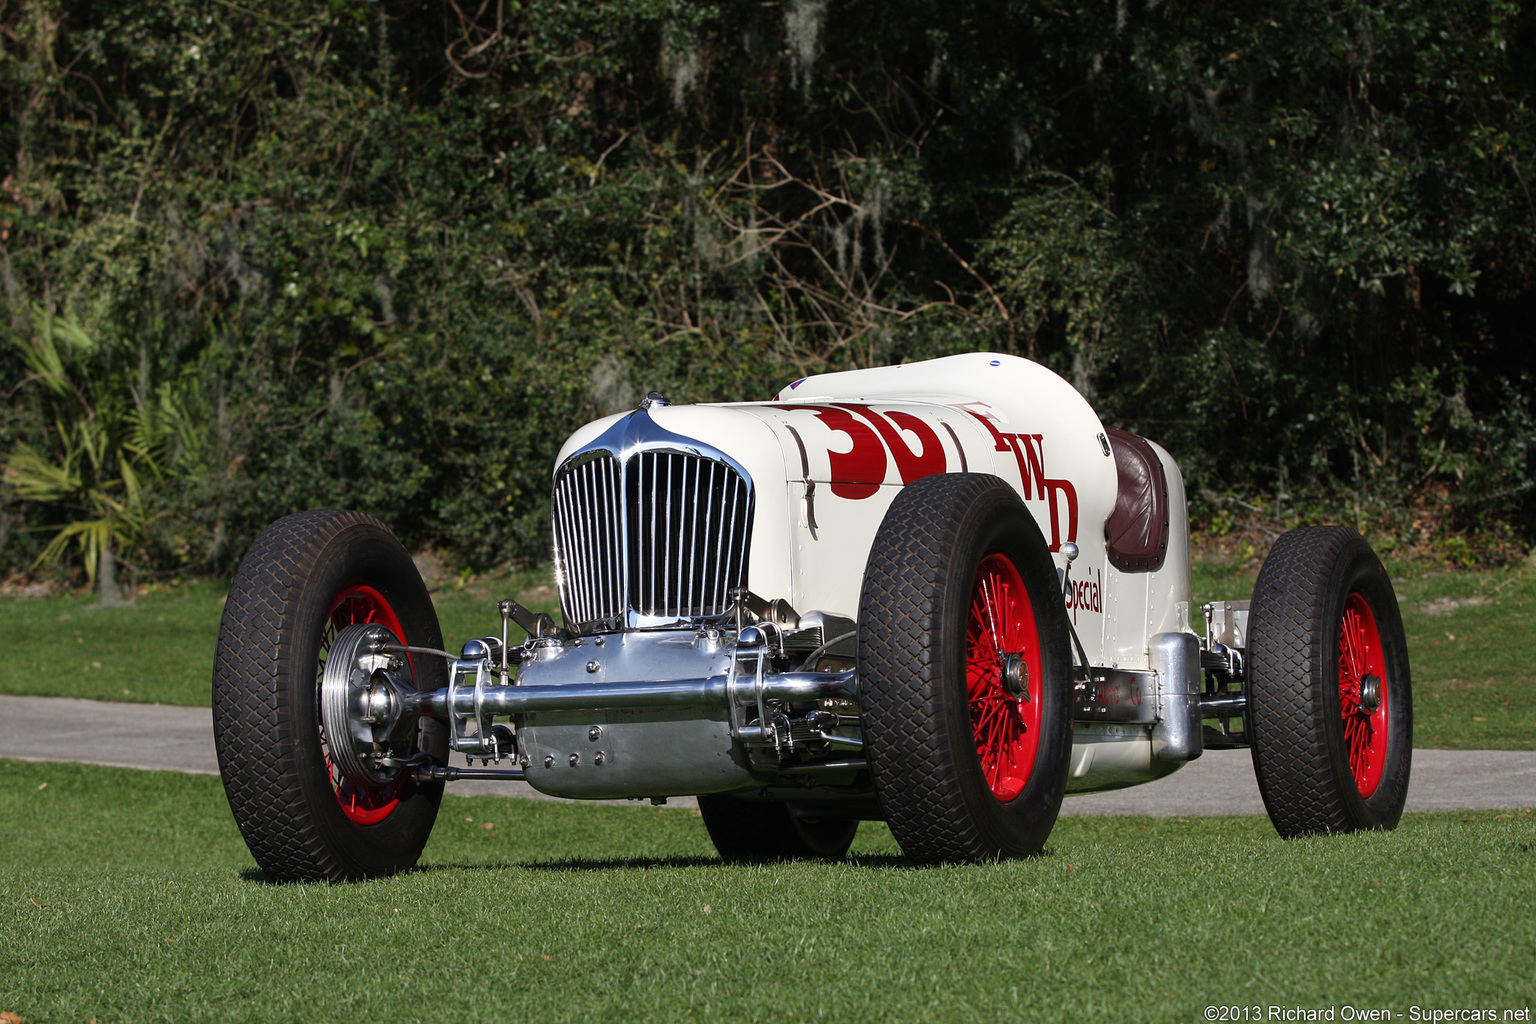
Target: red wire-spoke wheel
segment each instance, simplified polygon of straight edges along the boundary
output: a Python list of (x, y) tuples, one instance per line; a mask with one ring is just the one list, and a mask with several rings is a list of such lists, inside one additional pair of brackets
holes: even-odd
[(1067, 616), (1055, 562), (1036, 524), (1011, 485), (987, 474), (944, 474), (916, 480), (897, 493), (876, 535), (864, 576), (859, 622), (858, 669), (864, 751), (881, 809), (903, 852), (918, 862), (983, 861), (1035, 855), (1046, 842), (1061, 806), (1070, 754), (1071, 660)]
[(1405, 803), (1411, 766), (1412, 720), (1410, 671), (1398, 604), (1385, 568), (1359, 533), (1345, 527), (1315, 527), (1287, 532), (1276, 542), (1257, 578), (1249, 611), (1247, 712), (1256, 776), (1271, 820), (1282, 837), (1395, 827)]
[[(325, 660), (347, 626), (375, 624), (418, 647), (442, 648), (442, 637), (432, 602), (407, 552), (382, 523), (357, 511), (321, 510), (285, 516), (263, 531), (244, 558), (231, 587), (219, 633), (213, 682), (215, 740), (224, 784), (238, 826), (264, 876), (273, 881), (345, 881), (392, 874), (414, 866), (429, 836), (441, 800), (442, 782), (418, 782), (405, 770), (391, 777), (382, 769), (375, 784), (341, 772), (321, 723)], [(408, 742), (434, 762), (446, 764), (447, 736), (439, 722), (421, 718)], [(407, 682), (427, 691), (446, 687), (446, 666), (441, 658), (418, 656), (410, 660)]]
[(994, 798), (1007, 802), (1022, 793), (1036, 762), (1040, 714), (1039, 686), (1042, 676), (1036, 621), (1022, 580), (1014, 564), (1003, 554), (991, 554), (981, 563), (974, 580), (967, 632), (966, 678), (972, 726), (982, 770)]
[(1351, 593), (1346, 601), (1340, 627), (1338, 677), (1340, 704), (1350, 767), (1360, 796), (1369, 798), (1375, 791), (1385, 769), (1389, 711), (1389, 698), (1383, 685), (1386, 669), (1379, 632), (1370, 606), (1359, 593)]
[[(316, 680), (322, 676), (326, 659), (337, 633), (347, 625), (376, 623), (388, 629), (403, 643), (409, 644), (399, 618), (379, 590), (365, 584), (354, 583), (342, 589), (333, 602), (321, 640)], [(343, 777), (333, 758), (322, 725), (321, 743), (328, 776), (342, 811), (351, 820), (362, 825), (374, 825), (384, 820), (395, 810), (405, 789), (406, 779), (403, 775), (381, 785), (365, 786)], [(320, 696), (317, 683), (317, 703)]]

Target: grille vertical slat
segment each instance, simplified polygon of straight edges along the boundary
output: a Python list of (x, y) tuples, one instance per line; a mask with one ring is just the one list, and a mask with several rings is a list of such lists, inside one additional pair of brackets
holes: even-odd
[(669, 583), (666, 606), (682, 608), (680, 577), (673, 568), (679, 568), (685, 557), (685, 550), (680, 529), (683, 503), (678, 500), (678, 492), (685, 483), (685, 467), (680, 461), (668, 460), (667, 516), (665, 521), (672, 527), (665, 531), (668, 538), (668, 557), (663, 570)]
[(579, 571), (574, 563), (578, 556), (578, 540), (570, 530), (570, 496), (557, 490), (554, 503), (555, 509), (554, 522), (556, 546), (556, 557), (559, 570), (558, 575), (562, 589), (573, 593), (570, 603), (573, 607), (581, 602), (575, 591), (579, 586)]
[(639, 486), (643, 503), (633, 509), (645, 518), (648, 533), (638, 551), (643, 559), (639, 578), (646, 593), (645, 607), (656, 605), (656, 583), (654, 567), (656, 536), (655, 468), (654, 461), (642, 455), (633, 462), (639, 470)]
[[(604, 602), (617, 606), (622, 606), (622, 590), (617, 572), (617, 563), (621, 555), (614, 540), (609, 516), (593, 515), (588, 517), (595, 540), (593, 562), (594, 585), (599, 593), (604, 595)], [(607, 494), (617, 483), (618, 473), (599, 476), (594, 474), (591, 506), (592, 510), (617, 506), (610, 504)]]
[[(712, 523), (716, 518), (723, 519), (723, 515), (717, 515), (715, 507), (716, 501), (720, 499), (716, 479), (717, 465), (712, 464), (710, 468), (710, 482), (705, 503), (707, 513)], [(719, 604), (723, 602), (725, 583), (718, 572), (711, 572), (709, 579), (713, 584), (710, 593), (710, 604)], [(712, 568), (722, 563), (717, 550), (711, 564)]]
[[(676, 529), (678, 555), (668, 572), (674, 581), (676, 603), (680, 608), (689, 609), (693, 606), (688, 593), (691, 586), (692, 560), (692, 539), (688, 512), (697, 503), (692, 501), (677, 502)], [(683, 493), (692, 495), (694, 491), (690, 490), (690, 464), (693, 460), (675, 466)]]
[[(590, 518), (584, 518), (577, 523), (583, 538), (582, 548), (584, 553), (583, 564), (585, 579), (584, 588), (588, 607), (596, 607), (599, 594), (597, 577), (592, 568), (598, 558), (597, 541)], [(583, 467), (581, 486), (586, 501), (590, 502), (593, 487), (597, 473), (595, 463), (590, 462)]]
[(647, 595), (645, 607), (653, 607), (657, 603), (655, 561), (656, 553), (656, 467), (654, 459), (642, 456), (635, 461), (641, 470), (641, 491), (644, 503), (640, 507), (647, 520), (648, 535), (640, 550), (645, 559), (641, 576)]
[(576, 598), (583, 608), (590, 609), (593, 604), (593, 594), (591, 590), (591, 575), (584, 570), (591, 556), (591, 546), (583, 528), (584, 524), (576, 512), (581, 505), (581, 482), (583, 477), (591, 473), (591, 464), (577, 470), (572, 487), (574, 500), (565, 506), (565, 517), (571, 538), (571, 568), (576, 571)]
[[(597, 517), (606, 527), (607, 546), (603, 563), (604, 569), (605, 593), (613, 593), (617, 604), (622, 601), (621, 565), (622, 561), (622, 535), (619, 515), (605, 515)], [(621, 508), (621, 496), (619, 480), (617, 474), (604, 477), (603, 508), (616, 509)]]
[(674, 605), (670, 570), (675, 560), (674, 530), (669, 528), (673, 524), (671, 496), (673, 487), (672, 462), (662, 454), (653, 455), (656, 465), (657, 491), (656, 505), (660, 539), (656, 562), (653, 566), (653, 571), (658, 581), (658, 598), (657, 607), (666, 608)]
[[(591, 607), (595, 596), (595, 582), (591, 570), (594, 554), (590, 523), (584, 519), (579, 519), (575, 525), (581, 540), (580, 549), (581, 578), (581, 597), (587, 607)], [(590, 501), (590, 488), (594, 474), (592, 463), (589, 462), (578, 470), (576, 481), (576, 494), (585, 507)]]
[[(732, 534), (725, 534), (726, 546), (725, 556), (723, 560), (724, 564), (728, 566), (734, 562), (736, 536)], [(730, 495), (730, 518), (734, 519), (737, 514), (737, 505), (739, 498), (738, 488), (729, 485), (735, 481), (728, 481), (725, 491)], [(725, 504), (725, 494), (722, 493), (722, 511)], [(731, 586), (730, 582), (726, 580), (726, 586)]]
[[(687, 593), (686, 604), (690, 607), (700, 606), (698, 587), (704, 567), (697, 558), (698, 542), (698, 502), (695, 498), (690, 507), (691, 519), (688, 544)], [(691, 466), (693, 478), (693, 484), (689, 492), (695, 495), (699, 494), (699, 477), (702, 467), (699, 462), (694, 461)]]
[[(597, 535), (595, 529), (597, 524), (587, 517), (581, 524), (584, 537), (584, 567), (586, 596), (589, 607), (595, 607), (599, 585), (598, 574), (594, 571), (599, 556)], [(587, 507), (592, 508), (597, 474), (594, 462), (589, 462), (582, 469), (581, 489), (584, 493)]]
[[(650, 555), (653, 550), (654, 536), (653, 526), (648, 520), (653, 503), (647, 500), (642, 503), (630, 502), (628, 506), (629, 513), (642, 527), (637, 537), (631, 539), (631, 551), (638, 565), (638, 572), (632, 573), (633, 579), (648, 587), (652, 581), (650, 570)], [(647, 495), (646, 464), (643, 457), (636, 457), (631, 463), (631, 470), (635, 478), (635, 487), (639, 495)], [(654, 595), (647, 594), (646, 604), (651, 603)], [(635, 582), (629, 585), (630, 590), (635, 590)]]
[[(584, 608), (588, 606), (585, 575), (582, 571), (583, 546), (582, 541), (573, 512), (575, 506), (579, 505), (579, 496), (574, 493), (566, 503), (563, 512), (565, 530), (569, 540), (568, 547), (569, 555), (567, 572), (575, 587), (574, 597), (578, 605)], [(578, 484), (580, 471), (579, 467), (573, 477), (573, 490)]]
[(656, 570), (662, 581), (662, 607), (670, 608), (676, 606), (677, 602), (673, 584), (672, 569), (678, 560), (679, 548), (675, 529), (671, 527), (677, 522), (674, 513), (675, 471), (676, 467), (673, 460), (657, 455), (658, 461), (662, 463), (665, 478), (663, 528), (663, 558)]

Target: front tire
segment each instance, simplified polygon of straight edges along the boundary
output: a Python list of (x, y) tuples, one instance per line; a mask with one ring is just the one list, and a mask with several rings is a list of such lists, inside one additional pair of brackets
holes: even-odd
[(949, 474), (921, 479), (904, 488), (891, 505), (872, 545), (861, 596), (858, 659), (865, 754), (888, 825), (907, 856), (921, 862), (976, 862), (1035, 855), (1043, 846), (1060, 811), (1070, 755), (1070, 652), (1065, 607), (1054, 565), (1040, 531), (1014, 490), (998, 478), (980, 474)]
[[(418, 783), (406, 771), (376, 785), (359, 785), (343, 777), (332, 761), (321, 723), (318, 688), (327, 652), (338, 631), (355, 623), (379, 623), (406, 644), (440, 648), (443, 641), (431, 600), (407, 552), (381, 522), (357, 511), (319, 510), (285, 516), (263, 531), (245, 557), (232, 584), (219, 633), (213, 681), (213, 720), (220, 770), (235, 819), (258, 865), (272, 881), (345, 881), (392, 874), (414, 866), (431, 831), (442, 795), (442, 782)], [(418, 689), (437, 689), (447, 684), (442, 661), (414, 654), (409, 662)], [(441, 762), (446, 753), (444, 735), (437, 723), (423, 721), (416, 736), (417, 747)]]
[(1395, 594), (1385, 568), (1364, 539), (1353, 529), (1334, 526), (1291, 530), (1276, 542), (1257, 579), (1250, 608), (1248, 647), (1248, 715), (1256, 777), (1270, 818), (1281, 837), (1396, 827), (1406, 800), (1412, 753), (1411, 683), (1405, 638)]

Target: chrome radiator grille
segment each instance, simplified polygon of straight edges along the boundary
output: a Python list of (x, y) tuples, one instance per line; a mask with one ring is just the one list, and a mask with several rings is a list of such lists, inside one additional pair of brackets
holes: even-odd
[(705, 618), (726, 613), (731, 608), (730, 591), (745, 584), (746, 551), (750, 535), (753, 503), (749, 482), (731, 466), (699, 455), (659, 450), (643, 450), (629, 458), (621, 475), (618, 460), (606, 453), (563, 469), (556, 477), (553, 506), (555, 545), (563, 605), (568, 622), (578, 624), (622, 617), (627, 608), (643, 626), (667, 620)]
[(552, 509), (556, 564), (563, 608), (568, 622), (580, 623), (620, 617), (623, 609), (620, 479), (619, 460), (605, 453), (582, 463), (569, 464), (558, 474), (553, 491)]

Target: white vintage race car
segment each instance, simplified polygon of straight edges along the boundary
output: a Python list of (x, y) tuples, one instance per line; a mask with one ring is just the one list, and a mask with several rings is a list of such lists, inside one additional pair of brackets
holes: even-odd
[(885, 820), (906, 854), (917, 861), (978, 861), (1035, 854), (1047, 840), (1065, 795), (1157, 780), (1211, 747), (1250, 746), (1265, 805), (1281, 836), (1395, 826), (1404, 805), (1411, 760), (1411, 679), (1397, 603), (1385, 569), (1357, 532), (1336, 526), (1284, 534), (1264, 564), (1251, 601), (1191, 605), (1185, 496), (1179, 467), (1154, 442), (1106, 426), (1074, 388), (1043, 366), (1008, 355), (967, 354), (919, 363), (814, 376), (787, 385), (772, 402), (675, 407), (659, 396), (577, 430), (560, 452), (553, 478), (553, 536), (563, 624), (503, 600), (499, 630), (448, 653), (428, 594), (406, 551), (381, 523), (358, 512), (324, 510), (286, 516), (260, 535), (237, 572), (221, 627), (214, 679), (214, 718), (222, 775), (238, 824), (261, 868), (273, 879), (352, 879), (409, 869), (428, 838), (446, 780), (517, 778), (554, 797), (652, 799), (694, 795), (714, 845), (727, 860), (842, 856), (861, 820)]

